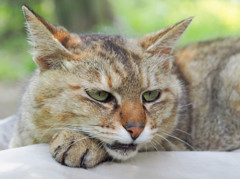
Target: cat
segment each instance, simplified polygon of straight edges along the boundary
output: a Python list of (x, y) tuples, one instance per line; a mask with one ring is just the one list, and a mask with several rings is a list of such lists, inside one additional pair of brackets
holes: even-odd
[(240, 148), (240, 38), (231, 38), (193, 44), (174, 50), (175, 45), (192, 20), (192, 18), (186, 19), (172, 26), (153, 33), (148, 34), (139, 39), (130, 39), (118, 35), (86, 34), (77, 35), (69, 32), (62, 27), (56, 27), (46, 21), (24, 5), (22, 8), (25, 16), (34, 61), (38, 68), (33, 76), (23, 97), (15, 132), (10, 144), (11, 148), (40, 143), (49, 143), (52, 156), (61, 164), (73, 167), (90, 168), (110, 159), (117, 160), (126, 160), (134, 156), (140, 151), (205, 150), (232, 150)]

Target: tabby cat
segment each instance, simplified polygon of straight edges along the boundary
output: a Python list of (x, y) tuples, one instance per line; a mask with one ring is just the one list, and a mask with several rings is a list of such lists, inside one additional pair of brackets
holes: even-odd
[(10, 147), (17, 147), (40, 143), (50, 143), (50, 152), (57, 161), (67, 166), (89, 168), (109, 159), (126, 160), (136, 155), (138, 151), (173, 150), (233, 150), (240, 147), (240, 38), (225, 39), (195, 44), (173, 51), (174, 46), (191, 21), (191, 17), (172, 26), (147, 35), (139, 39), (129, 39), (118, 35), (84, 34), (79, 35), (71, 33), (61, 27), (56, 27), (44, 20), (27, 7), (23, 6), (30, 42), (33, 48), (33, 59), (38, 67), (23, 97), (14, 136), (11, 141)]

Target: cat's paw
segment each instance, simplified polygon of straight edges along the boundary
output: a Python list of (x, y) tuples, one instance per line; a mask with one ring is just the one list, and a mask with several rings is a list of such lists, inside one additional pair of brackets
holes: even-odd
[(50, 147), (50, 151), (52, 155), (59, 163), (72, 167), (90, 168), (93, 167), (106, 160), (108, 156), (105, 150), (100, 146), (99, 142), (96, 141), (91, 139), (87, 136), (79, 132), (74, 131), (70, 130), (64, 130), (54, 136), (51, 142)]

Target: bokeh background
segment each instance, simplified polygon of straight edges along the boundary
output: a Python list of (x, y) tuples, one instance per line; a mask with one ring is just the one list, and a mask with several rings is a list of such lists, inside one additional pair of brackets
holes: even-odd
[(41, 16), (52, 23), (58, 25), (62, 25), (72, 32), (85, 33), (99, 33), (121, 34), (128, 37), (139, 37), (149, 32), (155, 31), (189, 17), (194, 15), (194, 20), (179, 43), (179, 46), (200, 41), (235, 36), (240, 36), (240, 0), (0, 0), (0, 118), (3, 118), (16, 112), (19, 101), (23, 90), (29, 77), (36, 67), (31, 58), (28, 52), (30, 48), (26, 40), (26, 35), (24, 25), (24, 19), (21, 9), (22, 4), (26, 4)]

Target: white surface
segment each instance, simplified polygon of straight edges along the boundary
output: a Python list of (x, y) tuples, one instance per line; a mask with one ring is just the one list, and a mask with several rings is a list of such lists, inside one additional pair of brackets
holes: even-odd
[(116, 163), (110, 162), (102, 164), (92, 169), (88, 169), (72, 168), (60, 165), (52, 158), (49, 152), (49, 146), (46, 144), (39, 144), (20, 148), (4, 150), (0, 152), (0, 178), (8, 179), (17, 178), (19, 179), (24, 178), (49, 178), (53, 179), (70, 178), (88, 178), (86, 179), (96, 178), (100, 179), (104, 178), (117, 178), (126, 179), (130, 178), (145, 179), (155, 178), (172, 179), (176, 178), (181, 179), (208, 179), (240, 179), (240, 152), (157, 152), (141, 153), (135, 158), (129, 161), (122, 163)]
[(8, 145), (13, 133), (14, 127), (17, 120), (17, 117), (15, 116), (11, 116), (3, 120), (0, 120), (0, 151), (8, 148)]
[[(102, 179), (110, 178), (129, 179), (133, 178), (142, 179), (149, 179), (153, 178), (162, 179), (240, 179), (240, 151), (234, 152), (156, 152), (140, 153), (134, 158), (128, 161), (121, 163), (108, 162), (100, 165), (95, 168), (86, 170), (79, 168), (72, 168), (61, 165), (52, 158), (49, 151), (49, 146), (46, 144), (39, 144), (20, 148), (10, 149), (0, 151), (0, 179), (7, 179), (38, 178), (61, 179), (78, 178), (89, 179), (93, 178)], [(8, 142), (13, 130), (13, 124), (17, 120), (13, 117), (0, 121), (0, 147), (6, 148)]]

